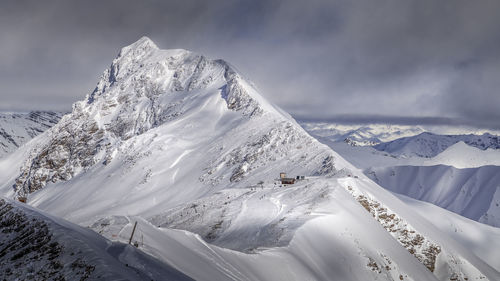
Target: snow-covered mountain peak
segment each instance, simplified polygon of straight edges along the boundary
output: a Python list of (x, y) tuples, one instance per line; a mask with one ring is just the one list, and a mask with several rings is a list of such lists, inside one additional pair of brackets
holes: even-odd
[[(287, 114), (268, 102), (228, 63), (222, 60), (213, 60), (186, 50), (159, 50), (149, 38), (143, 38), (129, 46), (124, 48), (99, 80), (95, 89), (85, 100), (75, 103), (71, 112), (34, 144), (14, 184), (14, 190), (23, 196), (43, 188), (46, 184), (69, 180), (75, 176), (98, 165), (108, 165), (115, 159), (127, 162), (161, 152), (168, 147), (174, 147), (167, 159), (171, 173), (185, 153), (191, 154), (190, 158), (199, 161), (187, 161), (181, 172), (194, 175), (195, 186), (200, 183), (223, 188), (230, 184), (245, 180), (259, 181), (257, 170), (275, 175), (282, 171), (294, 171), (298, 174), (315, 175), (332, 175), (350, 165), (342, 160), (338, 155), (311, 137)], [(154, 157), (147, 165), (153, 167), (159, 157)], [(273, 168), (264, 169), (269, 162), (275, 163)], [(157, 163), (160, 169), (165, 163)]]
[(137, 55), (137, 53), (142, 51), (146, 52), (150, 50), (157, 50), (159, 49), (157, 45), (148, 37), (144, 36), (140, 38), (140, 39), (133, 43), (127, 46), (122, 48), (120, 52), (119, 57), (123, 57), (131, 52), (136, 54), (133, 55)]
[[(199, 54), (181, 49), (161, 50), (146, 36), (136, 42), (122, 49), (109, 68), (104, 71), (94, 91), (83, 101), (74, 105), (75, 111), (84, 111), (94, 116), (105, 116), (116, 117), (113, 113), (120, 112), (123, 108), (122, 104), (126, 103), (127, 107), (139, 111), (149, 104), (155, 104), (158, 119), (150, 120), (153, 124), (147, 124), (148, 129), (163, 122), (161, 109), (165, 109), (176, 103), (183, 103), (187, 98), (192, 100), (203, 94), (205, 89), (217, 94), (225, 102), (228, 109), (241, 112), (245, 116), (256, 116), (268, 112), (281, 115), (287, 119), (291, 118), (269, 103), (229, 64), (221, 59), (213, 60)], [(173, 94), (182, 92), (184, 100), (180, 100)]]

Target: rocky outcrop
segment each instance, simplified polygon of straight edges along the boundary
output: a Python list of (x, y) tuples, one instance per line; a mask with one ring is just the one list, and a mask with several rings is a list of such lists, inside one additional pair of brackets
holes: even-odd
[(0, 267), (4, 280), (18, 280), (22, 279), (33, 280), (65, 280), (67, 277), (72, 276), (80, 280), (85, 280), (91, 277), (96, 265), (91, 263), (81, 256), (81, 252), (73, 252), (67, 249), (54, 239), (53, 235), (45, 222), (34, 218), (30, 219), (21, 211), (15, 208), (4, 200), (0, 198), (0, 230), (2, 234), (0, 241)]

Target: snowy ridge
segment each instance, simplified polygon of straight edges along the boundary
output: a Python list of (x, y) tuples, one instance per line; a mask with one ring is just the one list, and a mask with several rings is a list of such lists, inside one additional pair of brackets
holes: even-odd
[(34, 111), (27, 113), (0, 113), (0, 158), (13, 151), (54, 125), (59, 121), (62, 116), (62, 114), (58, 112), (40, 111)]
[(2, 235), (0, 235), (0, 277), (5, 280), (16, 280), (20, 279), (41, 280), (140, 280), (148, 279), (167, 280), (192, 280), (186, 276), (167, 265), (156, 260), (125, 244), (113, 243), (91, 231), (62, 220), (53, 218), (38, 211), (0, 198), (0, 227)]
[[(426, 219), (415, 214), (402, 202), (398, 200), (394, 200), (394, 195), (389, 192), (378, 189), (378, 186), (365, 181), (358, 181), (351, 179), (341, 180), (346, 188), (363, 207), (367, 211), (371, 213), (391, 235), (419, 260), (441, 280), (475, 280), (488, 279), (493, 280), (499, 277), (492, 277), (499, 274), (498, 270), (494, 270), (491, 266), (483, 263), (481, 259), (474, 255), (471, 255), (470, 250), (463, 247), (456, 241), (447, 236), (436, 228)], [(492, 273), (494, 275), (484, 276), (486, 272)]]
[(485, 150), (479, 149), (473, 146), (468, 145), (461, 141), (453, 145), (452, 145), (445, 150), (434, 157), (425, 159), (420, 165), (428, 166), (433, 165), (446, 165), (461, 169), (464, 168), (474, 168), (491, 165), (500, 166), (500, 150), (489, 148)]

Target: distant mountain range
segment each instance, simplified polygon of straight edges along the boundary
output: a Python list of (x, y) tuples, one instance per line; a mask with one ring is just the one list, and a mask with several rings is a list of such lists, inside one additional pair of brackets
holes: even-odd
[[(496, 227), (500, 227), (500, 177), (500, 137), (487, 133), (480, 135), (469, 134), (455, 135), (442, 135), (425, 132), (372, 145), (359, 145), (369, 143), (375, 135), (379, 135), (380, 125), (373, 126), (349, 127), (349, 133), (339, 137), (337, 133), (339, 125), (302, 125), (319, 139), (330, 146), (358, 168), (362, 169), (367, 176), (388, 190), (420, 200), (432, 203), (466, 217)], [(389, 133), (395, 131), (397, 135), (404, 134), (411, 134), (411, 130), (388, 130), (386, 135), (390, 138), (395, 137)], [(347, 138), (342, 140), (346, 136), (352, 136), (355, 142)], [(372, 132), (363, 135), (359, 132)], [(418, 127), (413, 131), (419, 131)]]
[(475, 135), (471, 134), (467, 135), (438, 135), (426, 132), (414, 136), (401, 138), (388, 142), (378, 144), (374, 146), (375, 149), (387, 152), (393, 155), (409, 157), (410, 156), (415, 156), (431, 158), (437, 155), (458, 142), (462, 142), (470, 146), (478, 148), (482, 150), (491, 149), (500, 149), (500, 137), (486, 133), (482, 135)]
[[(373, 124), (361, 125), (350, 125), (307, 122), (300, 123), (311, 135), (328, 142), (344, 142), (352, 146), (371, 146), (380, 151), (385, 152), (397, 157), (409, 157), (413, 156), (430, 158), (437, 155), (458, 142), (463, 142), (466, 144), (483, 150), (488, 149), (500, 149), (500, 137), (486, 132), (480, 135), (476, 134), (438, 134), (429, 132), (420, 126), (390, 125)], [(465, 131), (456, 128), (455, 131)]]
[(332, 142), (345, 142), (355, 146), (370, 146), (404, 137), (413, 136), (426, 131), (422, 127), (418, 126), (390, 125), (375, 124), (357, 125), (352, 125), (318, 122), (299, 122), (303, 128), (312, 135), (318, 137), (325, 139)]

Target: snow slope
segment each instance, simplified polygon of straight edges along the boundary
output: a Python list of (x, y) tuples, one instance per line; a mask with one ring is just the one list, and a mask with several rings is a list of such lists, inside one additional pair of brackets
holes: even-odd
[[(498, 232), (484, 232), (484, 240), (480, 240), (466, 249), (456, 240), (430, 223), (423, 217), (407, 210), (408, 206), (393, 195), (377, 186), (369, 180), (349, 177), (336, 179), (318, 177), (287, 189), (271, 186), (265, 186), (257, 191), (263, 201), (281, 202), (285, 215), (284, 223), (293, 215), (286, 203), (290, 204), (295, 193), (300, 193), (300, 197), (313, 198), (319, 188), (322, 194), (315, 204), (302, 213), (313, 217), (298, 229), (290, 242), (282, 247), (266, 247), (247, 253), (227, 249), (208, 244), (198, 236), (189, 232), (156, 227), (158, 217), (149, 221), (136, 217), (110, 217), (97, 222), (93, 227), (105, 236), (121, 240), (128, 239), (123, 233), (129, 233), (134, 220), (139, 222), (138, 232), (146, 250), (161, 259), (165, 260), (196, 280), (391, 280), (494, 280), (500, 277), (499, 272), (473, 253), (486, 246), (486, 242), (497, 237)], [(256, 213), (245, 213), (245, 220), (231, 222), (231, 228), (248, 228), (255, 225), (257, 218), (270, 218)], [(493, 265), (497, 266), (498, 252), (490, 251), (486, 256)], [(270, 213), (272, 208), (259, 203), (262, 213)], [(225, 212), (238, 214), (239, 210), (228, 210)], [(239, 201), (239, 198), (231, 198), (225, 202)], [(439, 209), (432, 213), (438, 215), (444, 211)], [(166, 257), (164, 253), (180, 253)]]
[(37, 111), (33, 111), (28, 113), (0, 113), (0, 158), (15, 150), (30, 140), (43, 132), (58, 122), (62, 116), (62, 114), (57, 112)]
[(422, 161), (421, 165), (427, 166), (434, 165), (445, 165), (452, 166), (456, 168), (473, 168), (490, 165), (500, 166), (500, 150), (490, 148), (483, 150), (477, 148), (466, 144), (461, 141), (453, 145), (452, 145), (445, 150), (434, 157)]
[(472, 251), (479, 257), (498, 270), (500, 269), (500, 260), (498, 256), (498, 249), (500, 249), (500, 228), (490, 226), (476, 222), (436, 206), (436, 205), (413, 199), (402, 195), (397, 196), (402, 200), (417, 213), (429, 220), (442, 231)]
[[(185, 50), (160, 50), (148, 37), (124, 48), (103, 75), (94, 90), (55, 126), (0, 162), (0, 193), (12, 198), (27, 197), (28, 204), (92, 229), (114, 240), (125, 241), (134, 221), (139, 221), (136, 241), (142, 249), (196, 280), (392, 280), (500, 280), (500, 272), (421, 216), (410, 211), (405, 203), (364, 176), (335, 152), (306, 133), (290, 116), (266, 101), (232, 66), (221, 60), (213, 60)], [(281, 171), (293, 176), (305, 175), (306, 179), (290, 186), (283, 186), (276, 179)]]
[(5, 280), (143, 280), (147, 279), (160, 280), (193, 280), (166, 264), (156, 260), (133, 247), (125, 244), (110, 241), (92, 231), (43, 213), (37, 210), (21, 204), (0, 198), (0, 262), (0, 279)]
[(391, 191), (434, 204), (476, 221), (482, 222), (500, 228), (500, 166), (484, 166), (477, 168), (458, 169), (450, 166), (439, 165), (441, 166), (403, 166), (372, 168), (366, 171), (367, 175), (380, 185)]

